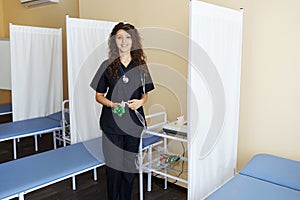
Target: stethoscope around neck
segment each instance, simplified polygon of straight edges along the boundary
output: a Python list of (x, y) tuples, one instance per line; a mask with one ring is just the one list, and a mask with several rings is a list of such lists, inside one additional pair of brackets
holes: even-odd
[[(143, 91), (144, 95), (146, 93), (145, 88), (146, 78), (145, 73), (142, 72), (142, 70), (138, 70), (140, 71), (140, 75), (141, 81), (143, 87)], [(123, 83), (127, 84), (129, 81), (129, 77), (127, 76), (126, 75), (121, 65), (120, 64), (120, 69), (122, 77), (122, 79)]]
[[(126, 75), (121, 65), (120, 67), (120, 71), (122, 76), (122, 80), (124, 84), (127, 84), (129, 81), (129, 77), (127, 76)], [(142, 70), (138, 70), (140, 71), (140, 77), (143, 89), (143, 93), (145, 94), (145, 73), (142, 72)]]
[(126, 76), (124, 71), (122, 67), (123, 66), (120, 66), (120, 70), (122, 77), (123, 84), (124, 82), (126, 85), (129, 81), (129, 77)]

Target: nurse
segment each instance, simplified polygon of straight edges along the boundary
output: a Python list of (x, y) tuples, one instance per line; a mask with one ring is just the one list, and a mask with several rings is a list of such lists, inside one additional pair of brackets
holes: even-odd
[[(135, 160), (139, 145), (141, 133), (145, 125), (142, 120), (140, 120), (135, 112), (139, 112), (142, 117), (145, 118), (143, 109), (143, 105), (147, 102), (148, 96), (148, 92), (155, 89), (146, 63), (146, 57), (143, 51), (140, 36), (136, 28), (130, 24), (120, 22), (115, 26), (110, 34), (108, 45), (109, 46), (108, 59), (101, 64), (91, 83), (91, 87), (96, 91), (96, 101), (103, 105), (99, 123), (103, 133), (103, 143), (102, 145), (105, 158), (107, 182), (107, 194), (109, 200), (127, 200), (131, 199), (132, 188), (135, 175), (138, 171), (135, 164)], [(118, 112), (122, 109), (122, 113)]]

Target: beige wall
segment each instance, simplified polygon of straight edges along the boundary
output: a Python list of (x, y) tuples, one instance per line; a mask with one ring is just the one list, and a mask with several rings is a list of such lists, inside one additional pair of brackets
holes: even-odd
[[(56, 28), (63, 28), (63, 62), (64, 94), (64, 99), (66, 99), (68, 94), (67, 87), (67, 68), (66, 51), (65, 28), (65, 16), (68, 15), (74, 17), (78, 17), (78, 0), (61, 0), (58, 4), (54, 4), (30, 8), (26, 8), (21, 4), (19, 0), (1, 0), (3, 3), (3, 17), (4, 33), (3, 37), (9, 37), (9, 23), (17, 25), (23, 25), (43, 27)], [(8, 101), (10, 102), (10, 92), (0, 90), (1, 100)], [(0, 23), (1, 26), (1, 20)]]
[(3, 0), (0, 0), (0, 37), (4, 37), (4, 31), (3, 16)]
[(300, 81), (299, 77), (300, 71), (300, 61), (299, 57), (300, 47), (300, 30), (299, 23), (300, 15), (299, 11), (300, 7), (300, 1), (296, 0), (277, 1), (267, 0), (261, 1), (255, 0), (246, 2), (245, 18), (242, 78), (241, 99), (239, 148), (238, 156), (239, 160), (239, 167), (242, 167), (253, 154), (260, 153), (270, 153), (294, 159), (300, 160), (300, 103)]
[[(238, 170), (242, 168), (253, 155), (259, 153), (269, 153), (300, 160), (300, 103), (300, 91), (299, 87), (300, 61), (299, 57), (300, 47), (300, 28), (299, 24), (300, 14), (300, 1), (296, 0), (254, 0), (250, 1), (242, 0), (203, 0), (206, 2), (234, 9), (244, 8), (244, 23), (242, 69), (241, 82), (240, 117), (238, 154)], [(125, 20), (134, 24), (138, 27), (162, 27), (177, 31), (188, 36), (189, 12), (189, 0), (168, 0), (164, 1), (158, 0), (149, 1), (143, 0), (133, 0), (125, 2), (121, 0), (102, 1), (92, 0), (80, 0), (80, 17), (113, 21), (121, 21)], [(158, 51), (151, 52), (147, 50), (149, 61), (161, 62), (177, 69), (186, 77), (187, 71), (187, 62), (176, 57), (167, 55), (160, 56)], [(168, 94), (161, 88), (153, 94), (153, 103), (157, 100), (168, 101)], [(177, 102), (170, 102), (173, 108), (167, 107), (168, 111), (178, 106)], [(174, 119), (178, 112), (168, 114)]]

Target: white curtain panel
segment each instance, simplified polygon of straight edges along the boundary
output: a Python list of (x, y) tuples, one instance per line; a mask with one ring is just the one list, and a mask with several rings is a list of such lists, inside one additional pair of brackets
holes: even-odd
[(189, 73), (188, 77), (189, 81), (188, 95), (189, 145), (188, 200), (202, 199), (234, 176), (236, 165), (239, 112), (240, 80), (243, 11), (238, 11), (213, 5), (199, 1), (190, 1), (190, 41), (189, 64)]
[(11, 66), (12, 94), (13, 120), (14, 121), (43, 116), (56, 112), (61, 110), (62, 94), (62, 30), (60, 29), (47, 28), (24, 26), (10, 24)]
[(95, 100), (95, 91), (89, 86), (92, 80), (101, 63), (108, 57), (108, 46), (107, 44), (110, 32), (116, 23), (104, 21), (83, 19), (71, 18), (67, 16), (66, 22), (67, 26), (67, 42), (68, 64), (68, 71), (70, 111), (71, 143), (75, 143), (101, 136), (101, 133), (99, 125), (99, 118), (101, 111), (101, 106)]

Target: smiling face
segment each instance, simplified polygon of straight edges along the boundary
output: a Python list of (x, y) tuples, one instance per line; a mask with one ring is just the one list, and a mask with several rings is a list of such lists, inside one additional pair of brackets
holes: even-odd
[(122, 29), (121, 29), (117, 31), (115, 39), (116, 44), (120, 54), (127, 53), (129, 53), (131, 49), (132, 45), (132, 39), (131, 35), (124, 30)]

